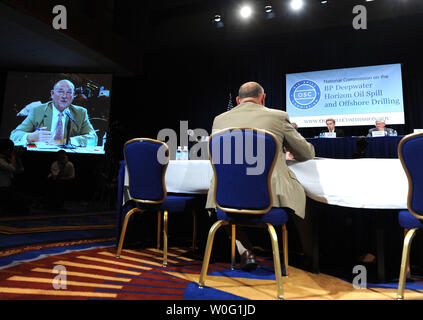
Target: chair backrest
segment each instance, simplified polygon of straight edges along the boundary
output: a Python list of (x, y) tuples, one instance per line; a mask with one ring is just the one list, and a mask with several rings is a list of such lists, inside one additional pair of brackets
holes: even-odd
[(217, 207), (223, 211), (236, 213), (263, 214), (271, 209), (272, 205), (271, 176), (279, 153), (281, 148), (275, 136), (271, 133), (265, 130), (250, 128), (229, 128), (214, 133), (210, 136), (209, 143), (209, 156), (213, 168), (215, 181), (215, 199)]
[(400, 142), (398, 148), (398, 152), (400, 160), (405, 171), (409, 182), (408, 199), (407, 205), (410, 212), (419, 219), (423, 219), (423, 164), (423, 133), (416, 134), (411, 134), (404, 137)]
[(164, 142), (146, 138), (136, 138), (126, 142), (124, 146), (124, 154), (126, 166), (128, 171), (129, 185), (129, 191), (132, 198), (136, 201), (149, 204), (157, 204), (163, 202), (166, 198), (165, 174), (169, 159), (169, 148)]

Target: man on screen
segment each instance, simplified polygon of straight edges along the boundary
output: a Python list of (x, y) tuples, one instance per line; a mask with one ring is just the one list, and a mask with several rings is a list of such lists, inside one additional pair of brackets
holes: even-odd
[(394, 129), (385, 127), (386, 124), (384, 119), (377, 119), (375, 123), (375, 128), (369, 129), (369, 134), (368, 132), (367, 137), (373, 137), (372, 131), (384, 131), (384, 135), (386, 136), (390, 136), (396, 134), (396, 132)]
[[(31, 108), (28, 115), (25, 119), (16, 129), (11, 132), (10, 138), (15, 144), (24, 145), (39, 142), (44, 142), (59, 145), (64, 144), (68, 135), (70, 144), (78, 146), (86, 146), (86, 141), (88, 136), (96, 136), (96, 133), (89, 120), (87, 110), (81, 106), (72, 105), (75, 95), (75, 86), (70, 80), (59, 80), (51, 91), (51, 97), (52, 101)], [(68, 134), (68, 122), (70, 121), (69, 127), (70, 129)]]
[(335, 129), (336, 125), (335, 124), (335, 120), (331, 118), (326, 120), (327, 130), (323, 130), (321, 133), (321, 134), (328, 133), (335, 133), (336, 135), (336, 137), (344, 137), (344, 133), (342, 129)]

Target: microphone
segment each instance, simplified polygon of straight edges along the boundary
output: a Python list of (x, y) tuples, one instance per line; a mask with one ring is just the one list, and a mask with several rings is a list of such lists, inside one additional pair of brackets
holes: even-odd
[(78, 125), (71, 113), (67, 110), (64, 112), (67, 117), (78, 127)]
[(199, 142), (196, 136), (195, 137), (195, 133), (194, 130), (190, 129), (187, 130), (187, 134), (190, 138), (190, 141)]
[[(71, 144), (70, 141), (70, 123), (68, 120), (67, 125), (67, 133), (66, 137), (65, 144), (60, 147), (62, 147), (66, 149), (75, 149), (76, 147)], [(71, 121), (78, 127), (77, 123), (76, 122), (71, 113), (67, 110), (63, 112), (70, 120)]]

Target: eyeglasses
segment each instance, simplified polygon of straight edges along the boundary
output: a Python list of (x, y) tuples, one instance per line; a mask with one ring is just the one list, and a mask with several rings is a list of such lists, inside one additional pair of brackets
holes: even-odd
[(57, 90), (54, 91), (57, 93), (57, 94), (62, 96), (63, 95), (71, 96), (73, 95), (73, 91), (65, 91), (61, 89)]

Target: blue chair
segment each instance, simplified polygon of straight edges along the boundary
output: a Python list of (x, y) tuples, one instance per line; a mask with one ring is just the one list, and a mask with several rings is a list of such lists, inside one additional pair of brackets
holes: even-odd
[[(146, 138), (136, 138), (125, 143), (124, 148), (124, 154), (129, 180), (129, 193), (132, 199), (136, 202), (136, 207), (130, 210), (126, 213), (121, 233), (116, 256), (119, 258), (121, 253), (128, 223), (131, 216), (137, 212), (141, 213), (153, 209), (158, 211), (157, 244), (158, 249), (160, 246), (160, 229), (161, 213), (163, 210), (163, 267), (167, 267), (168, 235), (168, 212), (183, 212), (192, 205), (196, 198), (192, 196), (170, 195), (167, 194), (165, 182), (165, 175), (169, 159), (169, 148), (165, 143), (160, 141)], [(196, 217), (194, 209), (193, 211), (194, 221), (193, 244), (194, 250), (196, 245)]]
[(231, 246), (231, 263), (233, 269), (235, 264), (235, 243), (236, 225), (249, 226), (258, 226), (267, 227), (271, 239), (277, 288), (277, 299), (283, 299), (282, 278), (278, 239), (274, 226), (282, 226), (283, 244), (285, 264), (286, 271), (288, 262), (286, 224), (288, 220), (287, 211), (283, 208), (272, 207), (271, 177), (277, 158), (281, 153), (281, 146), (273, 134), (264, 130), (249, 128), (229, 128), (217, 132), (211, 135), (209, 141), (209, 156), (213, 168), (215, 181), (215, 201), (217, 208), (217, 215), (218, 221), (210, 228), (199, 283), (200, 288), (204, 288), (215, 233), (222, 225), (231, 225), (232, 229)]
[(423, 228), (423, 171), (422, 167), (423, 157), (423, 133), (406, 135), (400, 142), (398, 148), (399, 157), (408, 179), (409, 184), (407, 205), (408, 210), (400, 211), (398, 217), (399, 223), (405, 230), (405, 235), (403, 247), (401, 264), (400, 275), (397, 293), (397, 299), (401, 301), (404, 297), (404, 290), (407, 274), (410, 270), (409, 263), (409, 258), (411, 243), (415, 235), (416, 231)]

